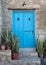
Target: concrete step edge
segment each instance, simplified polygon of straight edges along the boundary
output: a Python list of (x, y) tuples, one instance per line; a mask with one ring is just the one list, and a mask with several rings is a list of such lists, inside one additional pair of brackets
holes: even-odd
[(34, 52), (37, 50), (34, 48), (19, 48), (19, 52), (23, 51), (27, 51)]
[(38, 55), (25, 55), (21, 54), (23, 55), (19, 55), (20, 57), (24, 56), (27, 57), (31, 57), (35, 56), (38, 57)]

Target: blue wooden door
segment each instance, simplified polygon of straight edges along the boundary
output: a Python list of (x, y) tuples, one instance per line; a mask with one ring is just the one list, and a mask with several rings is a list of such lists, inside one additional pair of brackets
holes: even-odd
[(14, 35), (15, 33), (18, 38), (19, 40), (19, 45), (22, 49), (24, 47), (23, 44), (23, 15), (20, 11), (19, 13), (17, 10), (12, 12), (13, 19), (11, 20), (13, 20), (12, 23), (12, 32)]
[(24, 47), (27, 48), (35, 47), (35, 19), (34, 15), (35, 15), (33, 10), (25, 12), (24, 17)]
[(20, 48), (32, 48), (30, 47), (34, 48), (36, 46), (35, 41), (35, 18), (34, 14), (35, 16), (34, 12), (35, 14), (34, 10), (14, 10), (12, 13), (13, 18), (12, 21), (12, 33), (15, 33), (18, 37), (20, 41), (19, 44), (20, 42)]

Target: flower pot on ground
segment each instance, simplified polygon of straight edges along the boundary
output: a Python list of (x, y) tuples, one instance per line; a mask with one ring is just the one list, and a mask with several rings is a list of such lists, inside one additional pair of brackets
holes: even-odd
[(38, 57), (43, 58), (43, 53), (38, 53)]
[(12, 55), (14, 60), (17, 59), (18, 59), (19, 55), (19, 41), (18, 37), (14, 34), (12, 38)]
[(5, 50), (5, 46), (3, 45), (1, 45), (1, 49), (4, 50)]
[(10, 42), (6, 42), (6, 50), (11, 50), (11, 43)]
[(16, 60), (18, 59), (19, 55), (18, 53), (13, 53), (13, 59)]
[(41, 59), (43, 56), (43, 50), (44, 52), (43, 44), (42, 39), (41, 41), (38, 37), (37, 41), (36, 50), (37, 48), (38, 55)]

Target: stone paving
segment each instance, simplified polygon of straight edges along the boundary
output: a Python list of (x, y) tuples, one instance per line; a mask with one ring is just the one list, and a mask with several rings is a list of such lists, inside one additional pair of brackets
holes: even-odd
[(3, 50), (5, 51), (0, 51), (0, 65), (40, 65), (40, 59), (36, 56), (38, 55), (34, 56), (36, 55), (30, 56), (26, 56), (24, 55), (19, 57), (18, 60), (11, 60), (11, 51), (9, 50), (10, 51), (6, 50), (8, 51)]
[[(19, 65), (40, 65), (40, 62), (39, 59), (35, 57), (31, 57), (30, 59), (29, 57), (23, 57), (23, 58), (21, 57), (21, 58), (19, 58), (19, 60), (8, 60), (6, 59), (6, 60), (0, 60), (0, 65), (18, 65), (19, 64)], [(3, 58), (3, 57), (2, 57)], [(7, 61), (6, 60), (7, 60)]]
[(42, 58), (41, 61), (41, 65), (46, 65), (46, 58)]
[(35, 63), (31, 62), (33, 61), (29, 61), (19, 60), (13, 60), (9, 61), (0, 61), (0, 65), (41, 65), (37, 63)]

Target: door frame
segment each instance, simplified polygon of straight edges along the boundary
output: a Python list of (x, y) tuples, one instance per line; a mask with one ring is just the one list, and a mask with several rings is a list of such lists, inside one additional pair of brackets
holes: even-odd
[[(23, 13), (28, 12), (34, 12), (34, 25), (35, 29), (34, 27), (35, 39), (35, 45), (36, 43), (36, 15), (35, 17), (36, 13), (35, 10), (12, 10), (12, 18), (13, 16), (12, 21), (13, 22), (14, 17), (13, 12), (18, 12), (16, 13), (21, 12), (25, 12)], [(12, 25), (13, 25), (14, 24), (12, 24)], [(35, 46), (36, 48), (36, 45)]]

